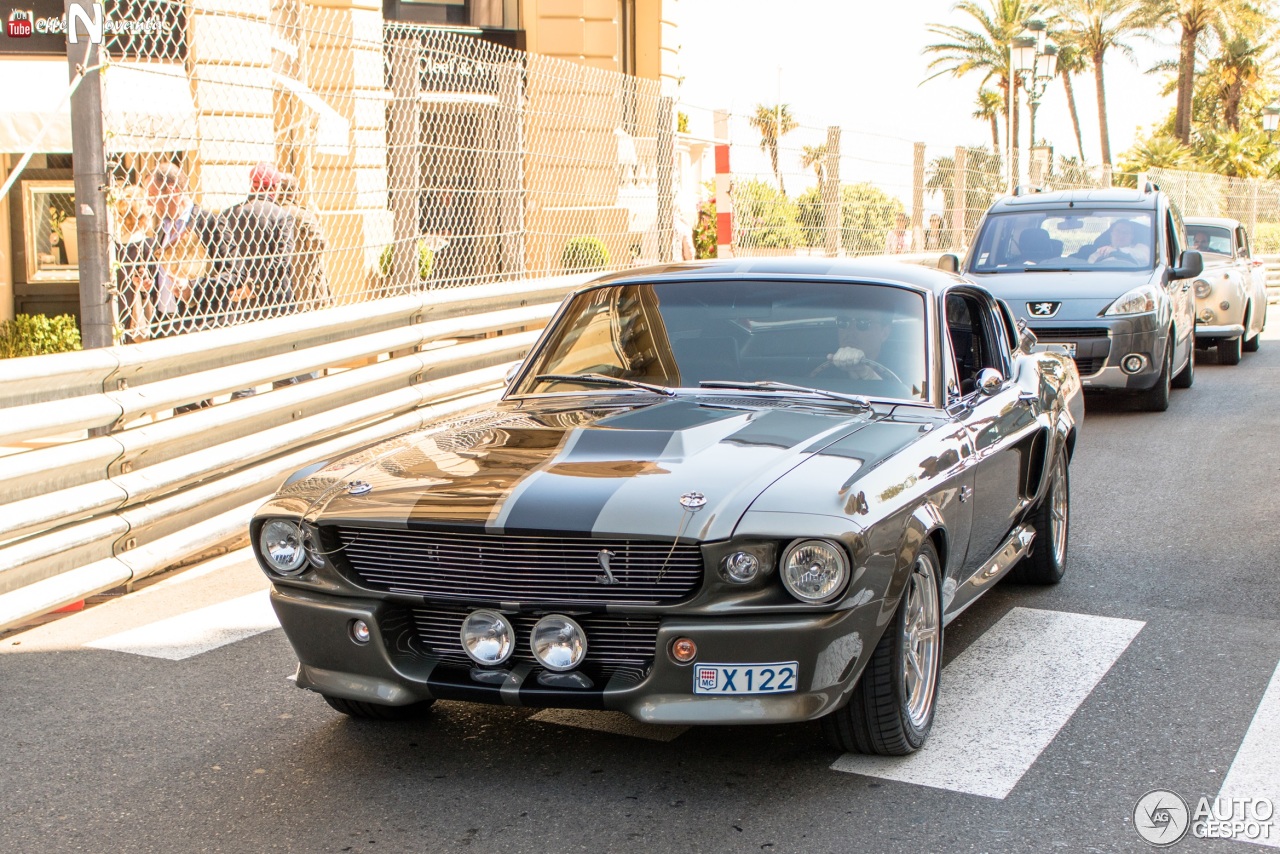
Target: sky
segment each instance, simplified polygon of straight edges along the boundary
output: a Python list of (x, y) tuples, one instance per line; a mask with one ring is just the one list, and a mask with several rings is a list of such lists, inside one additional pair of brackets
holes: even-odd
[[(711, 136), (710, 110), (719, 108), (742, 114), (753, 112), (755, 104), (785, 102), (800, 124), (814, 129), (798, 132), (794, 147), (824, 141), (820, 129), (835, 123), (843, 128), (842, 154), (856, 153), (868, 175), (880, 172), (889, 183), (910, 182), (910, 142), (927, 142), (929, 159), (962, 145), (991, 145), (990, 124), (973, 118), (980, 74), (957, 78), (947, 75), (923, 82), (932, 75), (923, 47), (940, 39), (926, 30), (930, 23), (973, 27), (977, 22), (953, 9), (952, 0), (681, 0), (674, 7), (682, 82), (680, 99), (691, 118), (691, 132)], [(1155, 63), (1176, 57), (1176, 35), (1169, 31), (1155, 40), (1133, 39), (1137, 63), (1116, 52), (1104, 62), (1112, 154), (1117, 158), (1173, 108), (1173, 96), (1160, 95), (1166, 75), (1143, 73)], [(1063, 86), (1054, 80), (1043, 97), (1037, 115), (1037, 136), (1047, 138), (1057, 154), (1078, 155)], [(1101, 161), (1094, 78), (1091, 72), (1073, 79), (1087, 161)], [(756, 143), (759, 136), (735, 129), (735, 142)], [(1027, 117), (1024, 101), (1022, 132), (1025, 140)], [(797, 161), (782, 171), (801, 170)]]

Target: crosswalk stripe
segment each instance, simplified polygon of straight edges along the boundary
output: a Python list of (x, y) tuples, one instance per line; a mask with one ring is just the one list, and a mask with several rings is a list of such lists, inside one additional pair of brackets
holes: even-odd
[(923, 748), (906, 757), (886, 757), (845, 754), (831, 766), (835, 770), (994, 798), (1004, 799), (1145, 625), (1140, 621), (1016, 607), (948, 664), (943, 672), (933, 728)]
[(1273, 675), (1225, 779), (1218, 797), (1224, 800), (1233, 798), (1262, 799), (1269, 801), (1271, 815), (1268, 821), (1263, 822), (1257, 839), (1249, 839), (1247, 835), (1237, 835), (1235, 839), (1271, 847), (1280, 848), (1280, 775), (1280, 665)]
[(657, 741), (670, 742), (688, 730), (688, 726), (671, 726), (647, 724), (636, 720), (620, 712), (610, 712), (564, 709), (545, 709), (532, 716), (532, 720), (564, 726), (568, 726)]
[(177, 661), (185, 659), (270, 630), (280, 626), (265, 590), (132, 629), (89, 642), (85, 646)]

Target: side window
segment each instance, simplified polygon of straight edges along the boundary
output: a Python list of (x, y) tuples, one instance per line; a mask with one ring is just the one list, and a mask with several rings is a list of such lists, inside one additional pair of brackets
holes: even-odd
[(1174, 205), (1170, 204), (1169, 209), (1169, 233), (1168, 242), (1170, 254), (1169, 261), (1171, 265), (1177, 263), (1187, 245), (1187, 239), (1185, 225), (1180, 213)]
[(1166, 218), (1166, 233), (1167, 259), (1166, 263), (1171, 266), (1175, 264), (1180, 256), (1180, 246), (1178, 241), (1176, 224), (1171, 211)]
[(953, 292), (947, 295), (945, 304), (948, 334), (956, 362), (956, 372), (961, 394), (966, 396), (977, 390), (977, 374), (985, 368), (995, 368), (1008, 377), (1007, 343), (1003, 340), (1007, 335), (1003, 321), (986, 301), (971, 293)]
[(1247, 233), (1243, 226), (1237, 227), (1237, 257), (1250, 258), (1252, 255)]

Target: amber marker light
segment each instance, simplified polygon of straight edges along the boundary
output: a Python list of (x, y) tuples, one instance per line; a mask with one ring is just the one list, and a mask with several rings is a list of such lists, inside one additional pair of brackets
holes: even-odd
[(685, 664), (692, 662), (696, 658), (697, 652), (697, 645), (692, 639), (681, 637), (673, 641), (670, 648), (671, 657), (678, 663)]

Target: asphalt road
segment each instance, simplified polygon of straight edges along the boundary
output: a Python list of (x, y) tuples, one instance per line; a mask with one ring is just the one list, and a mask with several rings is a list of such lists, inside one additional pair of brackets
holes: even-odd
[[(1280, 462), (1280, 328), (1237, 367), (1218, 366), (1203, 352), (1194, 388), (1176, 392), (1167, 414), (1139, 413), (1113, 398), (1089, 397), (1085, 427), (1071, 470), (1072, 516), (1068, 574), (1059, 586), (1044, 589), (1000, 585), (948, 628), (934, 762), (867, 767), (825, 746), (818, 725), (650, 730), (611, 715), (556, 716), (527, 710), (441, 703), (420, 723), (374, 724), (348, 720), (287, 681), (295, 666), (290, 646), (263, 608), (265, 580), (237, 553), (143, 590), (0, 641), (0, 852), (260, 852), (567, 852), (1148, 851), (1134, 828), (1134, 804), (1151, 789), (1171, 789), (1190, 803), (1225, 792), (1258, 797), (1280, 789), (1275, 731), (1280, 727), (1280, 534), (1275, 523)], [(1244, 842), (1187, 838), (1173, 850), (1265, 852)]]

